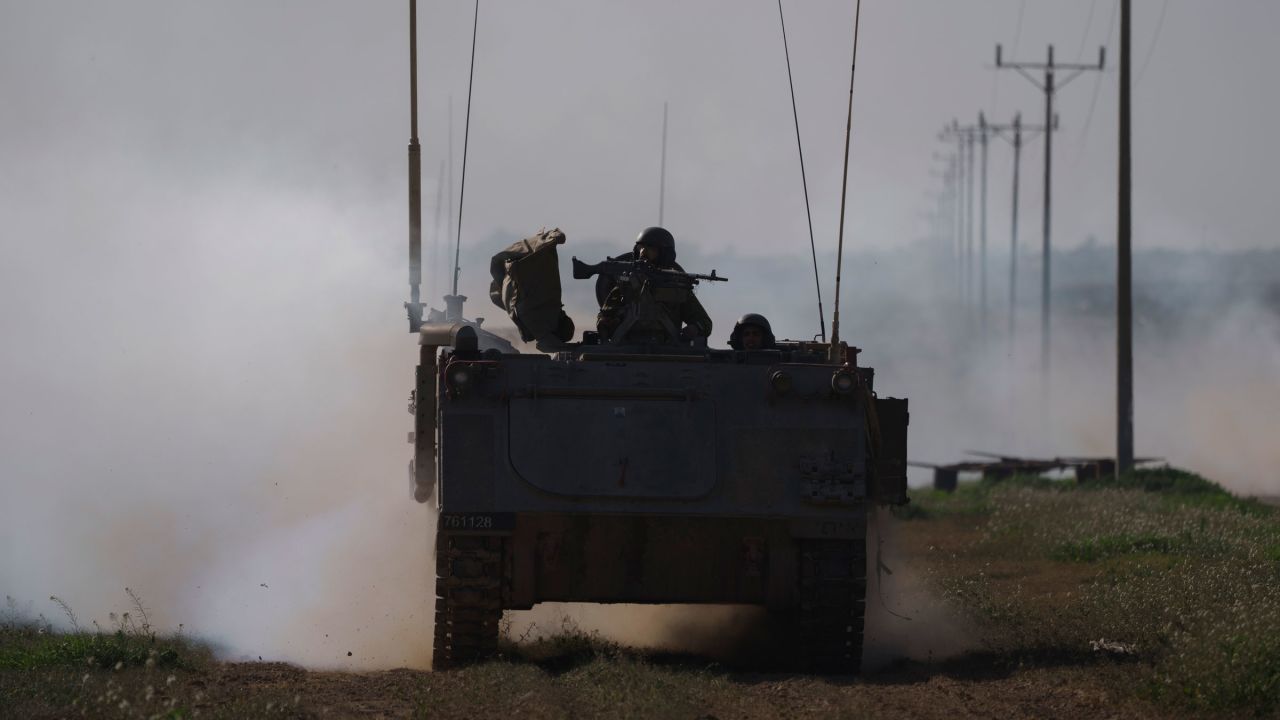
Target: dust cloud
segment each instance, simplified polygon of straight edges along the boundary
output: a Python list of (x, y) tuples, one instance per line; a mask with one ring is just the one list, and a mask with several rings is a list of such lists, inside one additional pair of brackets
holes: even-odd
[[(0, 591), (57, 623), (65, 622), (49, 595), (66, 600), (84, 626), (130, 608), (125, 586), (141, 594), (156, 627), (210, 640), (226, 657), (283, 660), (324, 667), (427, 666), (431, 649), (430, 512), (409, 498), (407, 397), (415, 354), (399, 310), (399, 257), (381, 256), (368, 236), (389, 233), (390, 207), (340, 208), (292, 188), (265, 186), (256, 180), (176, 191), (179, 179), (127, 174), (113, 178), (86, 177), (75, 214), (59, 213), (49, 199), (29, 198), (29, 209), (9, 208), (35, 242), (7, 244), (0, 289), (7, 312), (0, 366), (5, 401), (0, 409), (0, 547)], [(131, 214), (145, 197), (147, 213)]]
[(569, 634), (597, 638), (626, 647), (669, 653), (686, 653), (733, 664), (756, 660), (764, 640), (772, 630), (767, 612), (763, 608), (732, 605), (640, 605), (632, 604), (542, 603), (527, 611), (511, 611), (506, 614), (510, 624), (508, 635), (512, 640), (522, 643)]
[[(736, 668), (776, 668), (779, 648), (794, 640), (786, 623), (760, 607), (713, 605), (598, 605), (574, 603), (544, 603), (529, 611), (508, 612), (508, 637), (522, 643), (568, 633), (584, 634), (632, 648), (705, 657)], [(939, 661), (979, 647), (979, 637), (969, 621), (941, 600), (921, 565), (906, 555), (898, 534), (904, 530), (886, 510), (872, 512), (868, 529), (868, 577), (863, 668), (873, 672), (899, 660)]]
[(917, 558), (907, 557), (900, 534), (906, 530), (885, 510), (873, 510), (869, 515), (867, 544), (868, 558), (868, 579), (865, 616), (863, 668), (873, 672), (893, 662), (904, 659), (926, 662), (942, 660), (979, 647), (979, 637), (969, 621), (939, 597), (937, 588), (931, 584), (924, 567)]
[[(884, 322), (870, 331), (887, 339), (887, 349), (867, 341), (877, 360), (879, 390), (912, 398), (911, 456), (918, 460), (944, 462), (974, 459), (969, 450), (1037, 457), (1110, 456), (1115, 453), (1115, 331), (1113, 271), (1106, 261), (1113, 250), (1102, 247), (1076, 250), (1092, 258), (1074, 269), (1066, 252), (1059, 262), (1061, 277), (1056, 286), (1048, 383), (1042, 370), (1038, 294), (1033, 287), (1016, 309), (1014, 335), (1007, 332), (1009, 313), (1002, 285), (993, 287), (988, 332), (983, 336), (976, 313), (946, 312), (916, 305), (915, 331), (896, 337)], [(1280, 493), (1280, 480), (1272, 470), (1280, 460), (1280, 447), (1269, 439), (1280, 420), (1280, 310), (1268, 297), (1280, 287), (1280, 253), (1188, 253), (1170, 259), (1150, 250), (1134, 258), (1151, 269), (1135, 285), (1135, 422), (1137, 455), (1203, 474), (1242, 496)], [(917, 471), (915, 483), (929, 482), (928, 471)], [(1036, 277), (1035, 265), (1023, 269), (1024, 277)]]

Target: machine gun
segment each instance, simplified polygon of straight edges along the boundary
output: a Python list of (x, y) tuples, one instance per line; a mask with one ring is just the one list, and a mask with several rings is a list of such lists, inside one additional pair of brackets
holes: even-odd
[(655, 287), (676, 287), (688, 289), (702, 281), (727, 281), (728, 278), (717, 275), (715, 269), (709, 274), (688, 273), (678, 270), (658, 267), (645, 260), (629, 260), (609, 259), (592, 265), (583, 262), (574, 257), (572, 261), (573, 275), (574, 279), (588, 279), (596, 275), (613, 276), (621, 283), (625, 283), (634, 278), (647, 280)]
[[(663, 268), (645, 260), (635, 259), (609, 258), (593, 265), (585, 263), (574, 257), (572, 263), (574, 279), (584, 279), (599, 276), (596, 288), (597, 300), (601, 303), (602, 315), (621, 312), (620, 322), (600, 321), (600, 328), (607, 341), (614, 344), (622, 344), (627, 340), (632, 329), (638, 323), (647, 328), (661, 327), (668, 343), (681, 344), (688, 340), (682, 335), (678, 319), (673, 320), (659, 304), (660, 300), (671, 302), (685, 302), (695, 285), (702, 281), (728, 281), (713, 270), (711, 274), (688, 273), (679, 269)], [(630, 288), (623, 293), (621, 307), (607, 308), (609, 294), (613, 288)]]

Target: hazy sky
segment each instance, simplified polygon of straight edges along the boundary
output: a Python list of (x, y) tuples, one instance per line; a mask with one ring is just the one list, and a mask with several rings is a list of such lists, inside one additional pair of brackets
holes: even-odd
[[(101, 170), (107, 177), (144, 168), (188, 188), (253, 179), (331, 195), (334, 202), (397, 204), (403, 199), (403, 148), (407, 135), (406, 2), (25, 2), (6, 0), (0, 8), (0, 187), (5, 197), (67, 197), (69, 184), (89, 193), (108, 190), (72, 179)], [(769, 2), (487, 2), (481, 3), (464, 240), (558, 224), (574, 237), (628, 237), (655, 220), (662, 102), (671, 103), (667, 222), (683, 242), (771, 253), (805, 244), (805, 225), (776, 4)], [(1005, 122), (1018, 109), (1030, 123), (1042, 121), (1042, 95), (1016, 73), (991, 71), (994, 43), (1003, 41), (1008, 59), (1042, 59), (1052, 41), (1060, 61), (1095, 58), (1099, 43), (1109, 45), (1109, 72), (1082, 76), (1060, 92), (1055, 235), (1066, 245), (1114, 234), (1116, 0), (919, 2), (866, 0), (854, 111), (849, 233), (852, 244), (892, 245), (922, 234), (938, 127), (955, 116), (970, 122), (980, 109)], [(1278, 98), (1270, 73), (1280, 59), (1271, 37), (1280, 23), (1280, 5), (1267, 1), (1136, 0), (1135, 5), (1135, 190), (1137, 243), (1179, 246), (1272, 246), (1272, 173), (1280, 157), (1270, 126)], [(853, 2), (792, 2), (786, 8), (819, 244), (834, 245)], [(455, 159), (460, 168), (472, 4), (423, 1), (420, 10), (422, 124), (427, 219), (431, 219), (438, 164), (446, 152), (448, 98), (453, 95)], [(1004, 237), (1010, 151), (998, 143), (991, 152), (992, 228)], [(1026, 152), (1024, 196), (1031, 230), (1039, 211), (1040, 147)], [(402, 215), (370, 244), (401, 244)]]

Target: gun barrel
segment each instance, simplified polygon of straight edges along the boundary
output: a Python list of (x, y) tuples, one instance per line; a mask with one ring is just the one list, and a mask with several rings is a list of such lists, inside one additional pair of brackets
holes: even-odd
[(585, 263), (574, 257), (572, 263), (573, 279), (585, 279), (602, 274), (622, 277), (637, 273), (662, 283), (695, 285), (700, 281), (713, 281), (726, 282), (728, 278), (718, 275), (714, 270), (709, 274), (689, 273), (669, 268), (661, 268), (642, 261), (609, 259), (593, 265)]
[(716, 271), (713, 269), (709, 275), (701, 274), (690, 274), (690, 276), (701, 280), (727, 282), (729, 278), (717, 275)]

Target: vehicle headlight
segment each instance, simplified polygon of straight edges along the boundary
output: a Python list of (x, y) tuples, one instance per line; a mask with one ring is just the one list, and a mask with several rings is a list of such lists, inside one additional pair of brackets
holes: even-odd
[(840, 395), (848, 395), (854, 390), (856, 383), (854, 376), (849, 371), (841, 370), (834, 373), (831, 380), (831, 386), (833, 391)]
[(447, 373), (447, 379), (450, 386), (456, 390), (463, 390), (470, 384), (473, 378), (471, 368), (466, 365), (459, 364), (450, 368)]

